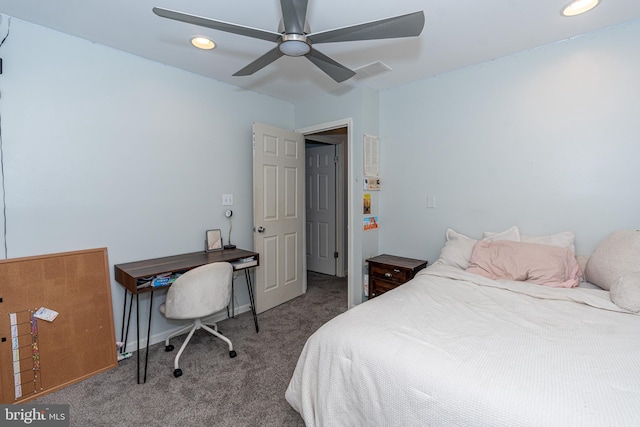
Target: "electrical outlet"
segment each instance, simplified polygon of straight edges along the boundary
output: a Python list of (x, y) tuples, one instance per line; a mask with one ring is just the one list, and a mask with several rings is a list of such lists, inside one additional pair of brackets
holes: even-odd
[(233, 204), (233, 195), (231, 194), (223, 194), (222, 197), (222, 205), (225, 206), (232, 206)]

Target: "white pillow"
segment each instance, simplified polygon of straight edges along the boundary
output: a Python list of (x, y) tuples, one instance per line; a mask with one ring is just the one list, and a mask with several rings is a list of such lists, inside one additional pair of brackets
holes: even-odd
[[(578, 255), (577, 254), (576, 259), (580, 268), (581, 274), (581, 280), (582, 282), (586, 282), (585, 271), (589, 256), (587, 255)], [(599, 288), (597, 285), (593, 284), (593, 286)]]
[(549, 235), (537, 236), (527, 235), (521, 234), (520, 238), (522, 242), (543, 244), (546, 245), (564, 248), (569, 248), (574, 255), (575, 253), (575, 234), (570, 231), (566, 231), (558, 233)]
[(587, 281), (595, 284), (606, 290), (610, 290), (612, 286), (620, 277), (630, 273), (640, 271), (640, 231), (634, 230), (620, 230), (611, 234), (603, 241), (598, 245), (587, 261), (587, 265), (585, 271)]
[(640, 312), (640, 272), (632, 272), (620, 277), (612, 284), (610, 292), (610, 297), (613, 302), (620, 307), (636, 313)]
[[(471, 255), (474, 246), (478, 240), (472, 238), (448, 228), (446, 232), (446, 242), (441, 251), (440, 256), (434, 264), (451, 266), (465, 270), (468, 268)], [(506, 240), (519, 241), (520, 237), (518, 228), (514, 226), (500, 233), (494, 233), (490, 236), (481, 240), (490, 241)]]
[(491, 232), (487, 232), (483, 233), (483, 241), (488, 241), (490, 242), (503, 240), (514, 241), (519, 242), (521, 238), (519, 230), (517, 226), (513, 226), (503, 231), (497, 233)]
[[(538, 236), (530, 235), (520, 234), (520, 239), (519, 241), (527, 243), (534, 243), (564, 248), (569, 248), (574, 255), (575, 253), (575, 234), (571, 230), (554, 234)], [(500, 233), (484, 232), (483, 235), (484, 239)]]
[(446, 242), (441, 251), (440, 256), (434, 264), (442, 265), (446, 265), (459, 268), (465, 270), (468, 266), (470, 257), (473, 248), (477, 240), (471, 238), (448, 228), (446, 232)]

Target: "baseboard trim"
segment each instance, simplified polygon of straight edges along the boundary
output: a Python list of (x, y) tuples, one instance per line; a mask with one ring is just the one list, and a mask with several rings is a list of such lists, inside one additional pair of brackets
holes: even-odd
[[(155, 334), (150, 337), (150, 345), (165, 341), (168, 336), (182, 328), (184, 326), (179, 326), (172, 329), (163, 331), (161, 333)], [(228, 319), (226, 311), (222, 311), (205, 319), (214, 323)], [(235, 316), (252, 310), (250, 304), (245, 304), (235, 308), (234, 313)], [(135, 352), (138, 347), (137, 345), (138, 341), (134, 340), (128, 340), (125, 347), (127, 352)], [(146, 348), (147, 340), (143, 336), (139, 341), (140, 343), (139, 349), (143, 350)], [(130, 334), (135, 335), (135, 329), (129, 330)], [(147, 325), (141, 326), (141, 331), (146, 328)]]

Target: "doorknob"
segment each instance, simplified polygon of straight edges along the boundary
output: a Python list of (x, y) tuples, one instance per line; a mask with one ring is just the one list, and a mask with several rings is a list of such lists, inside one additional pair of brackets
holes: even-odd
[(260, 226), (257, 229), (257, 230), (259, 233), (263, 233), (266, 229), (264, 227)]

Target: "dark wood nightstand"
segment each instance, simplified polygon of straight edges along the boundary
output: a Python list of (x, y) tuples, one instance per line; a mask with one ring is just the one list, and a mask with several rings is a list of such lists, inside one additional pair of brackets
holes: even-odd
[(423, 269), (427, 266), (427, 261), (423, 260), (415, 259), (383, 254), (366, 260), (369, 266), (369, 299), (376, 297), (405, 283), (413, 278), (417, 272)]

